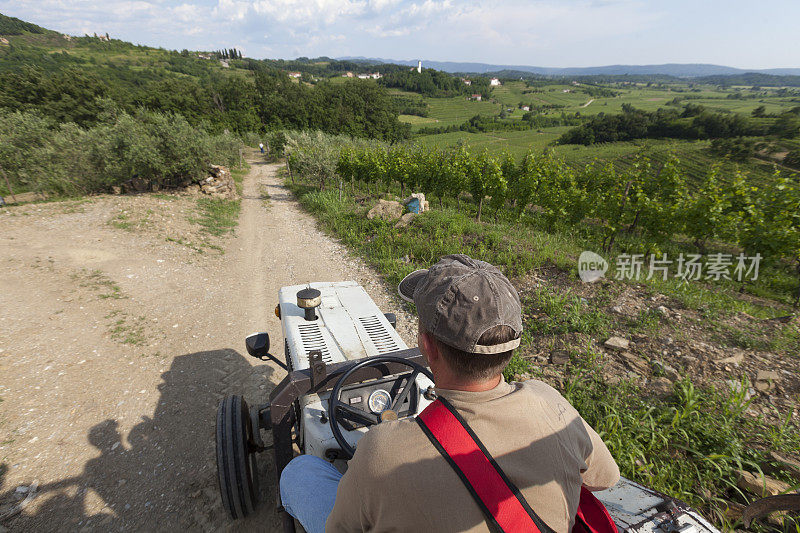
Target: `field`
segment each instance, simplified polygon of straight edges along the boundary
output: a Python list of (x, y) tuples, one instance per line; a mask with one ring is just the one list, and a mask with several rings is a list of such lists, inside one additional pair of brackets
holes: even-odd
[(498, 151), (506, 149), (516, 157), (521, 157), (529, 150), (540, 151), (544, 149), (559, 137), (568, 127), (560, 126), (541, 130), (511, 131), (504, 131), (485, 133), (456, 132), (423, 136), (417, 138), (415, 141), (425, 146), (436, 146), (443, 148), (462, 141), (479, 150), (486, 148), (492, 151)]
[(592, 115), (600, 113), (620, 113), (623, 104), (629, 104), (639, 109), (654, 111), (676, 98), (690, 97), (692, 103), (703, 105), (713, 110), (750, 114), (757, 106), (764, 105), (767, 113), (780, 113), (800, 104), (797, 98), (785, 97), (774, 95), (765, 97), (741, 99), (728, 97), (737, 94), (747, 95), (750, 91), (722, 90), (709, 86), (694, 87), (684, 86), (669, 86), (661, 88), (648, 87), (644, 85), (626, 86), (607, 86), (619, 94), (613, 97), (591, 96), (583, 92), (581, 85), (570, 85), (559, 84), (528, 88), (520, 81), (512, 81), (494, 89), (493, 96), (500, 103), (515, 107), (522, 102), (533, 106), (552, 105), (565, 106), (556, 110), (548, 111), (544, 113), (572, 113), (579, 112), (583, 115)]
[[(750, 116), (755, 107), (764, 106), (766, 114), (778, 114), (800, 105), (800, 97), (781, 95), (774, 89), (757, 98), (728, 98), (732, 95), (748, 95), (750, 88), (722, 89), (710, 86), (668, 85), (653, 87), (643, 85), (610, 85), (604, 88), (614, 91), (618, 96), (592, 96), (583, 92), (580, 84), (555, 84), (529, 88), (524, 81), (507, 81), (502, 86), (493, 88), (492, 97), (482, 102), (472, 102), (462, 98), (424, 98), (429, 112), (427, 118), (402, 116), (401, 120), (412, 125), (412, 130), (419, 132), (422, 127), (445, 127), (463, 124), (478, 113), (492, 118), (505, 108), (508, 120), (520, 120), (524, 114), (519, 105), (538, 106), (537, 113), (545, 117), (560, 117), (564, 114), (586, 116), (621, 113), (623, 104), (629, 104), (638, 110), (653, 111), (664, 107), (677, 110), (687, 103), (705, 106), (709, 110)], [(417, 135), (413, 141), (426, 146), (448, 147), (461, 141), (478, 150), (487, 149), (493, 152), (507, 150), (517, 158), (532, 150), (538, 153), (549, 147), (570, 166), (579, 167), (597, 159), (603, 161), (618, 161), (624, 169), (629, 157), (645, 149), (655, 160), (663, 160), (669, 152), (677, 155), (688, 175), (696, 181), (715, 163), (722, 164), (724, 176), (741, 169), (757, 181), (768, 180), (774, 171), (772, 162), (752, 158), (738, 164), (710, 153), (710, 141), (656, 139), (589, 145), (556, 145), (555, 140), (572, 126), (553, 126), (514, 131), (495, 131), (474, 133), (463, 131)], [(676, 98), (682, 99), (677, 106), (670, 103)], [(782, 141), (789, 147), (793, 141)]]

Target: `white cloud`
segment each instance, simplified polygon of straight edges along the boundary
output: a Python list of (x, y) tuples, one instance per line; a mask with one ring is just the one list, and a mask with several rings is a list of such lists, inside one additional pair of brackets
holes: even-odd
[(250, 2), (239, 0), (218, 0), (217, 6), (213, 9), (212, 14), (215, 17), (219, 17), (228, 20), (234, 20), (239, 21), (244, 20), (250, 10), (251, 6)]
[[(501, 64), (536, 64), (544, 66), (578, 66), (628, 62), (709, 61), (709, 50), (715, 51), (714, 62), (739, 64), (743, 52), (757, 64), (762, 61), (759, 57), (779, 57), (772, 62), (790, 65), (798, 63), (796, 48), (791, 46), (791, 21), (797, 19), (799, 3), (783, 0), (784, 17), (759, 22), (748, 9), (731, 4), (721, 11), (711, 3), (683, 0), (658, 3), (643, 0), (492, 0), (364, 0), (102, 0), (0, 0), (0, 12), (70, 34), (103, 33), (134, 42), (179, 49), (213, 49), (235, 46), (245, 48), (258, 57), (331, 56), (343, 55), (485, 62)], [(770, 38), (742, 37), (742, 21), (748, 21), (748, 32)], [(713, 18), (716, 23), (711, 34), (705, 24)], [(778, 38), (787, 45), (775, 46)], [(687, 19), (687, 11), (696, 14)]]

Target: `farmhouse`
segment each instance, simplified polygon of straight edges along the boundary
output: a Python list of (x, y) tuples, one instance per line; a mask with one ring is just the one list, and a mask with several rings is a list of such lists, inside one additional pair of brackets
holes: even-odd
[(297, 72), (289, 72), (288, 75), (292, 78), (301, 78), (302, 74), (303, 73)]
[(468, 100), (481, 101), (482, 99), (482, 98), (481, 94), (472, 94), (468, 99)]
[(463, 83), (468, 86), (471, 86), (472, 82), (471, 80), (466, 79), (462, 79)]
[(497, 78), (492, 78), (490, 81), (490, 85), (493, 86), (500, 86), (501, 84), (500, 80)]
[(523, 105), (519, 108), (523, 111), (530, 111), (530, 106), (526, 105)]
[(359, 74), (356, 76), (360, 79), (369, 79), (370, 77), (370, 75), (368, 74)]
[(349, 71), (344, 74), (342, 74), (342, 77), (351, 78), (355, 77), (353, 76), (355, 75), (351, 72)]

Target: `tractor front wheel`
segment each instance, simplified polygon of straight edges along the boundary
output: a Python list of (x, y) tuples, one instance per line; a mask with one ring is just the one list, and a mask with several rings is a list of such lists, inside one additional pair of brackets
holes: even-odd
[(232, 519), (242, 518), (252, 513), (258, 504), (258, 472), (255, 456), (257, 448), (253, 434), (259, 428), (253, 428), (246, 401), (240, 395), (226, 396), (218, 405), (216, 428), (216, 445), (219, 486), (224, 507)]

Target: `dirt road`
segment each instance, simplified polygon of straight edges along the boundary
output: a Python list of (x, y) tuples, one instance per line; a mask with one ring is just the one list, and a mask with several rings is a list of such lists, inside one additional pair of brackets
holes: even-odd
[(354, 279), (362, 283), (383, 310), (398, 312), (401, 333), (411, 345), (415, 324), (376, 274), (315, 228), (313, 219), (302, 212), (281, 185), (274, 166), (255, 162), (245, 181), (239, 226), (232, 236), (217, 238), (204, 235), (192, 219), (196, 214), (196, 198), (176, 195), (104, 196), (82, 201), (18, 206), (0, 212), (0, 517), (18, 508), (27, 487), (38, 481), (37, 494), (21, 512), (0, 522), (0, 531), (65, 530), (272, 530), (278, 528), (268, 454), (261, 459), (263, 503), (259, 515), (231, 526), (218, 498), (214, 453), (214, 423), (217, 401), (227, 393), (243, 393), (249, 402), (262, 401), (285, 374), (279, 367), (247, 357), (242, 340), (251, 331), (267, 330), (278, 347), (281, 343), (280, 325), (273, 313), (279, 286), (317, 280)]

